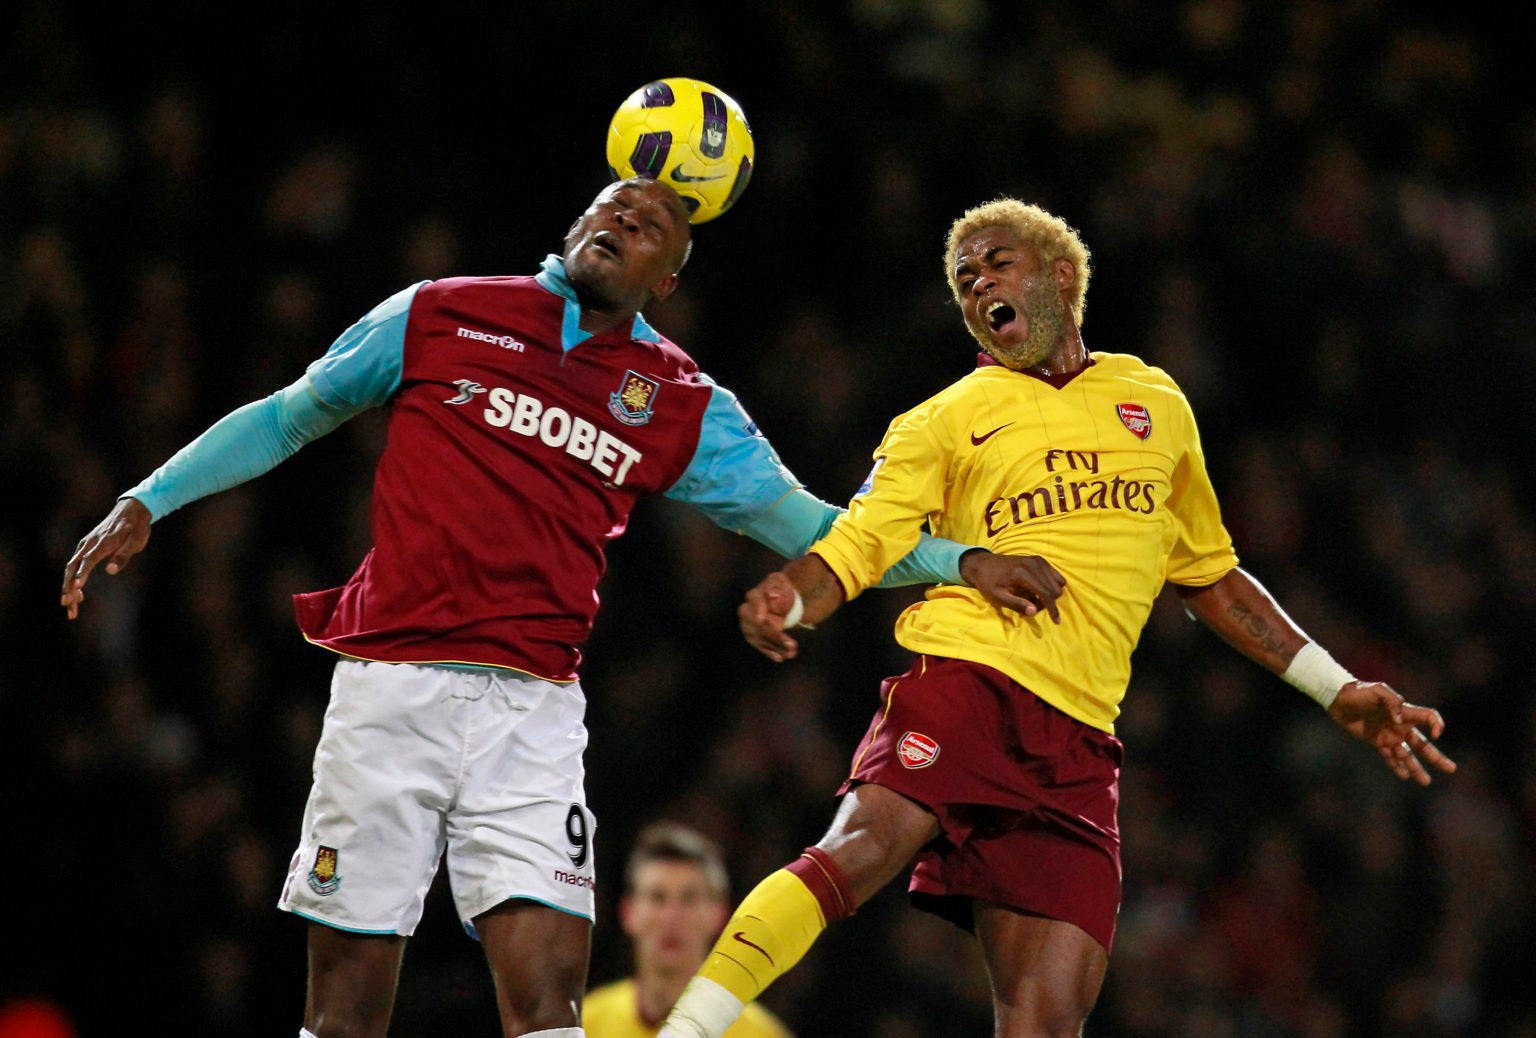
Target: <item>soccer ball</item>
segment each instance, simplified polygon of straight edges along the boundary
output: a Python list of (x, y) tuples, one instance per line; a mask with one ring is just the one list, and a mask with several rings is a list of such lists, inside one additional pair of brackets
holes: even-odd
[(752, 134), (741, 106), (726, 93), (707, 83), (687, 78), (670, 78), (653, 81), (632, 93), (619, 107), (610, 122), (606, 150), (609, 171), (616, 180), (637, 176), (659, 179), (678, 192), (690, 212), (690, 222), (697, 225), (719, 217), (737, 202), (750, 180), (754, 150)]

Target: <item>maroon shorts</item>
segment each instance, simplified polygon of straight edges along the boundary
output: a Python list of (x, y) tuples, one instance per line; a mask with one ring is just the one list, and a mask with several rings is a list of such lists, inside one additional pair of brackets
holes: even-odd
[(1054, 709), (1000, 671), (974, 662), (919, 655), (908, 672), (881, 684), (881, 706), (854, 756), (852, 771), (838, 795), (863, 782), (885, 786), (934, 812), (943, 835), (919, 853), (909, 890), (913, 904), (971, 930), (974, 899), (1076, 924), (1108, 950), (1112, 945), (1121, 894), (1120, 844), (1117, 820), (1118, 778), (1124, 752), (1119, 739)]

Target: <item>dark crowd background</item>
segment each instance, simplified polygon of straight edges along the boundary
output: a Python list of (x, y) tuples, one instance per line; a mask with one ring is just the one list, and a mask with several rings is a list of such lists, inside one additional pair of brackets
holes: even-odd
[[(1426, 790), (1400, 783), (1305, 700), (1160, 601), (1139, 648), (1121, 723), (1126, 890), (1117, 947), (1089, 1033), (1100, 1038), (1344, 1038), (1536, 1035), (1536, 699), (1526, 653), (1536, 618), (1536, 529), (1531, 521), (1536, 116), (1519, 34), (1481, 29), (1476, 5), (1230, 0), (1045, 5), (926, 0), (762, 4), (369, 6), (21, 3), (0, 27), (0, 488), (0, 782), (7, 910), (0, 941), (0, 1035), (105, 1035), (137, 1030), (245, 1036), (297, 1033), (303, 1004), (304, 925), (272, 907), (297, 834), (332, 659), (297, 636), (289, 596), (343, 582), (366, 550), (366, 507), (383, 416), (363, 415), (261, 479), (172, 514), (125, 576), (94, 578), (81, 621), (68, 625), (55, 603), (64, 560), (118, 495), (231, 408), (284, 386), (375, 301), (422, 277), (530, 273), (606, 179), (601, 136), (620, 99), (654, 77), (692, 74), (733, 93), (753, 121), (758, 172), (737, 209), (700, 229), (680, 293), (649, 315), (743, 400), (798, 477), (826, 500), (846, 502), (890, 418), (969, 370), (975, 352), (944, 287), (942, 237), (961, 210), (1006, 192), (1041, 203), (1080, 227), (1095, 257), (1085, 340), (1165, 366), (1189, 392), (1242, 561), (1342, 663), (1443, 711), (1459, 772)], [(588, 791), (601, 828), (594, 985), (630, 967), (615, 913), (627, 844), (644, 822), (675, 817), (723, 842), (738, 894), (820, 836), (882, 677), (906, 668), (889, 624), (916, 591), (871, 592), (805, 639), (802, 660), (775, 667), (740, 641), (734, 605), (776, 561), (766, 550), (661, 500), (644, 504), (615, 548), (583, 677), (591, 708)], [(907, 908), (899, 882), (826, 937), (764, 1000), (804, 1037), (989, 1034), (987, 985), (977, 952), (960, 932)], [(439, 885), (406, 956), (395, 1034), (497, 1034), (490, 981)]]

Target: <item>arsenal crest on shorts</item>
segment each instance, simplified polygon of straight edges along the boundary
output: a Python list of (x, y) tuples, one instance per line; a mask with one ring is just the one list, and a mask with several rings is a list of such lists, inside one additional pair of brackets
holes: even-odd
[(1143, 440), (1147, 439), (1150, 434), (1152, 423), (1150, 413), (1144, 405), (1133, 403), (1119, 403), (1116, 408), (1118, 416), (1127, 429), (1139, 438)]
[(659, 383), (627, 369), (620, 389), (610, 395), (609, 402), (610, 411), (620, 421), (627, 425), (636, 426), (648, 423), (653, 416), (655, 396), (659, 389)]
[(904, 768), (917, 769), (929, 766), (938, 758), (940, 747), (936, 740), (916, 731), (908, 731), (902, 737), (898, 746), (898, 757)]

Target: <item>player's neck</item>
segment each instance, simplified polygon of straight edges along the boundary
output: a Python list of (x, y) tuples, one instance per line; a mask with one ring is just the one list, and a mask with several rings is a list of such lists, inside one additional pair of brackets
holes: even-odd
[(633, 311), (620, 313), (615, 311), (591, 309), (583, 306), (578, 324), (581, 330), (592, 335), (597, 335), (632, 321), (635, 315)]
[(1031, 373), (1047, 377), (1073, 374), (1082, 370), (1090, 364), (1089, 353), (1081, 338), (1079, 330), (1074, 324), (1063, 336), (1060, 344), (1046, 359), (1026, 369)]
[(637, 298), (626, 301), (614, 301), (601, 297), (573, 281), (572, 286), (579, 309), (578, 326), (581, 331), (594, 336), (631, 322), (639, 311), (642, 300)]

